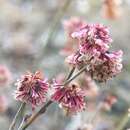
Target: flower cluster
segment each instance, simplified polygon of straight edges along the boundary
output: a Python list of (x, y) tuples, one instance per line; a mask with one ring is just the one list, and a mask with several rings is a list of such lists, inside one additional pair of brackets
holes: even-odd
[[(92, 79), (96, 80), (100, 82), (104, 82), (120, 73), (122, 68), (122, 57), (123, 53), (121, 50), (112, 52), (109, 52), (110, 42), (111, 44), (112, 40), (110, 36), (108, 28), (100, 24), (87, 24), (83, 27), (82, 27), (71, 34), (71, 37), (77, 41), (78, 48), (75, 53), (67, 57), (66, 61), (71, 65), (76, 68), (80, 69), (85, 66), (87, 66), (84, 74), (81, 78), (79, 84), (81, 85), (78, 85), (74, 83), (69, 83), (73, 80), (66, 79), (65, 84), (62, 84), (64, 77), (63, 75), (60, 75), (57, 79), (53, 81), (52, 85), (54, 90), (51, 94), (51, 98), (50, 101), (57, 102), (60, 106), (66, 110), (67, 114), (71, 113), (71, 114), (75, 113), (80, 112), (85, 109), (86, 104), (84, 99), (86, 95), (89, 97), (93, 97), (97, 95), (98, 93), (98, 89), (94, 82), (92, 82)], [(49, 89), (49, 83), (44, 78), (40, 71), (35, 73), (36, 74), (28, 73), (20, 78), (17, 83), (17, 89), (15, 93), (15, 97), (16, 99), (26, 103), (32, 105), (32, 108), (35, 108), (35, 106), (40, 105), (46, 101), (46, 95)], [(115, 100), (112, 100), (115, 98), (108, 97), (105, 103), (109, 106), (113, 105), (113, 104)], [(73, 26), (69, 31), (71, 32), (73, 30)], [(83, 24), (81, 23), (80, 22), (79, 26), (76, 24), (78, 27)], [(79, 74), (81, 74), (82, 71), (79, 71)], [(69, 22), (68, 24), (68, 29), (69, 27)]]
[(17, 88), (17, 89), (15, 93), (15, 99), (18, 100), (22, 101), (23, 102), (31, 104), (33, 109), (36, 107), (34, 106), (40, 105), (46, 101), (46, 94), (48, 90), (49, 86), (49, 85), (45, 79), (43, 77), (41, 72), (38, 71), (34, 74), (30, 73), (30, 72), (25, 75), (22, 76), (20, 80), (18, 80), (17, 84), (16, 82)]
[(54, 85), (55, 85), (54, 87), (56, 88), (56, 92), (53, 94), (51, 100), (52, 98), (52, 101), (58, 102), (62, 108), (63, 107), (66, 111), (68, 113), (76, 113), (81, 111), (85, 109), (85, 99), (84, 101), (85, 94), (81, 89), (80, 87), (75, 84), (70, 84), (64, 87), (59, 87), (57, 82), (55, 82)]
[(78, 31), (77, 32), (73, 32), (71, 36), (75, 39), (75, 38), (78, 39), (79, 47), (76, 53), (73, 54), (67, 57), (66, 61), (71, 65), (72, 65), (78, 68), (82, 68), (84, 65), (88, 65), (89, 66), (89, 70), (87, 70), (94, 79), (98, 81), (102, 82), (106, 81), (114, 76), (115, 76), (121, 71), (122, 67), (122, 57), (123, 53), (120, 49), (120, 51), (113, 52), (109, 52), (110, 42), (111, 44), (112, 40), (109, 33), (109, 29), (106, 27), (100, 24), (88, 24), (82, 28)]

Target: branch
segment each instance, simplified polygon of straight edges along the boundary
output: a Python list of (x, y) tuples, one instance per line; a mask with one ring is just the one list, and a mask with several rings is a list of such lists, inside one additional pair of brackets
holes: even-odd
[(9, 128), (9, 130), (14, 130), (14, 128), (16, 124), (16, 122), (21, 112), (24, 110), (26, 103), (21, 103), (21, 104), (12, 122)]

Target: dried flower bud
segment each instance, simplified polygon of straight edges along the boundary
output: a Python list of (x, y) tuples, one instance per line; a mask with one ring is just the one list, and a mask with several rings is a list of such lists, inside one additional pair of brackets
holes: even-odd
[[(81, 88), (74, 84), (70, 84), (72, 85), (68, 85), (62, 88), (62, 87), (57, 88), (56, 86), (56, 92), (53, 94), (51, 100), (52, 98), (52, 101), (58, 102), (60, 106), (64, 108), (69, 115), (69, 113), (71, 114), (79, 112), (85, 109), (85, 103), (84, 98), (85, 94), (81, 89)], [(57, 83), (54, 83), (54, 87), (56, 84)], [(58, 83), (57, 84), (58, 86)]]
[(19, 100), (28, 104), (28, 103), (32, 105), (32, 109), (33, 108), (38, 105), (40, 105), (46, 101), (46, 94), (48, 90), (49, 86), (49, 85), (45, 79), (43, 77), (41, 72), (38, 71), (34, 74), (30, 73), (26, 73), (28, 74), (22, 76), (20, 80), (19, 79), (17, 83), (16, 86), (17, 84), (17, 89), (15, 93), (15, 99), (18, 100)]

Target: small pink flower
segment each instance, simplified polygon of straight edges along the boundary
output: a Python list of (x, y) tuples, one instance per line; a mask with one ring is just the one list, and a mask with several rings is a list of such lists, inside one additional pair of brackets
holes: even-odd
[(71, 35), (74, 31), (77, 31), (81, 28), (86, 25), (86, 22), (77, 17), (72, 17), (68, 20), (63, 21), (63, 25), (65, 30), (70, 37)]
[(68, 113), (76, 113), (81, 111), (85, 109), (85, 99), (84, 101), (85, 94), (81, 89), (81, 88), (74, 84), (71, 84), (71, 85), (63, 87), (64, 88), (59, 87), (59, 88), (55, 90), (57, 91), (53, 94), (51, 100), (52, 98), (52, 101), (58, 102), (62, 108), (63, 107), (67, 112)]
[(11, 73), (7, 67), (3, 65), (0, 65), (0, 86), (8, 85), (10, 83), (12, 79), (11, 77)]
[(35, 106), (40, 105), (46, 101), (46, 94), (48, 90), (49, 86), (49, 85), (45, 79), (43, 77), (41, 72), (37, 71), (35, 74), (29, 73), (25, 74), (27, 75), (22, 76), (20, 80), (19, 79), (17, 83), (16, 86), (17, 84), (17, 89), (15, 93), (15, 99), (18, 100), (19, 100), (28, 104), (28, 103), (32, 105), (32, 108), (35, 108)]

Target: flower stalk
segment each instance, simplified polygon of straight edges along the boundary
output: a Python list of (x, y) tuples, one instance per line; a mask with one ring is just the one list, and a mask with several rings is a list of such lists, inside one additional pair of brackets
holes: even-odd
[(20, 112), (21, 114), (24, 109), (26, 105), (26, 103), (21, 103), (21, 104), (12, 122), (9, 128), (9, 130), (14, 130), (14, 128), (16, 124), (16, 122), (20, 114)]

